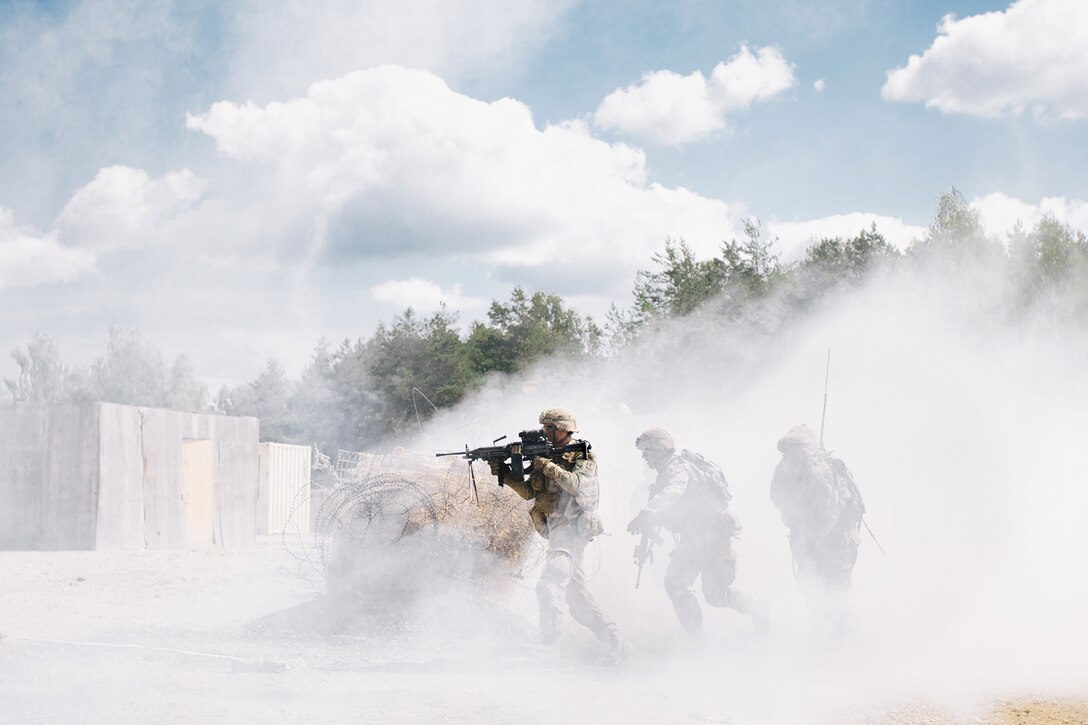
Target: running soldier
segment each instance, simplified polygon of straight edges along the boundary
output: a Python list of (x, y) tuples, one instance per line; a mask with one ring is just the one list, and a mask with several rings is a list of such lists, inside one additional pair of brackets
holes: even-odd
[(655, 427), (644, 432), (634, 441), (645, 462), (658, 474), (649, 491), (649, 502), (627, 526), (628, 533), (652, 535), (658, 527), (672, 533), (676, 541), (664, 579), (664, 584), (680, 623), (691, 636), (698, 637), (702, 630), (702, 610), (692, 588), (698, 577), (707, 604), (716, 607), (727, 607), (751, 616), (757, 632), (764, 633), (769, 627), (765, 604), (731, 587), (736, 577), (736, 558), (732, 543), (739, 533), (739, 527), (727, 508), (731, 497), (726, 480), (719, 467), (696, 453), (686, 450), (677, 454), (672, 436), (664, 429)]
[(828, 620), (837, 631), (849, 628), (852, 617), (847, 603), (852, 581), (852, 571), (857, 559), (864, 503), (851, 474), (843, 462), (818, 446), (814, 432), (807, 425), (793, 427), (777, 444), (782, 457), (774, 472), (769, 496), (778, 509), (788, 530), (795, 578), (815, 615)]

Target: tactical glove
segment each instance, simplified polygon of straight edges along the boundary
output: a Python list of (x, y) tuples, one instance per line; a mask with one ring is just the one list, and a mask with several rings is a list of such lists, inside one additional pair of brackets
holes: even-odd
[(631, 520), (627, 526), (628, 533), (633, 534), (639, 534), (645, 529), (649, 527), (649, 521), (650, 515), (644, 510), (643, 510)]
[(542, 472), (547, 478), (553, 478), (556, 477), (549, 472), (549, 466), (552, 462), (549, 458), (542, 456), (536, 456), (533, 461), (533, 467)]

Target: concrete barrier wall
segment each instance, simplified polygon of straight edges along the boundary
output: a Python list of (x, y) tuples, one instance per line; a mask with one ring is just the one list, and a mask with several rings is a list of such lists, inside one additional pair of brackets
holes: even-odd
[(223, 547), (251, 546), (256, 540), (256, 515), (257, 503), (259, 422), (257, 418), (211, 415), (192, 415), (187, 422), (187, 438), (214, 440), (216, 449), (214, 527), (216, 545)]
[(99, 406), (100, 433), (99, 438), (100, 480), (97, 525), (96, 548), (113, 550), (122, 549), (145, 548), (144, 515), (144, 479), (143, 434), (139, 408), (102, 402)]
[(206, 440), (212, 443), (212, 535), (217, 546), (247, 546), (256, 541), (258, 419), (186, 413), (105, 403), (75, 405), (21, 405), (0, 407), (0, 549), (188, 548), (190, 538), (205, 539), (193, 526), (203, 526), (188, 520), (206, 513), (187, 514), (183, 473), (183, 440)]
[(99, 478), (98, 409), (93, 403), (49, 408), (44, 445), (46, 465), (42, 491), (40, 548), (47, 550), (82, 550), (95, 548)]
[(7, 549), (38, 548), (40, 531), (41, 499), (39, 488), (44, 477), (45, 406), (6, 407), (0, 414), (0, 548)]
[(98, 487), (98, 444), (97, 411), (95, 404), (67, 405), (22, 404), (0, 408), (0, 548), (64, 550), (94, 548)]

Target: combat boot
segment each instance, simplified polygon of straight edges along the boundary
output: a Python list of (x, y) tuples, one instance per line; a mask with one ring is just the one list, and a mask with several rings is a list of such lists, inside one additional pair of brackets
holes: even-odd
[(619, 665), (628, 659), (632, 651), (630, 643), (617, 631), (611, 632), (607, 642), (608, 650), (606, 654), (602, 657), (602, 663), (609, 665)]

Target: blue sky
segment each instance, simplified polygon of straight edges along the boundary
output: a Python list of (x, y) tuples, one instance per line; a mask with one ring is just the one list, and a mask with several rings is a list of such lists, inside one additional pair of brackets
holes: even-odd
[(138, 327), (170, 356), (188, 351), (200, 375), (213, 383), (247, 381), (274, 355), (296, 373), (319, 337), (363, 336), (409, 304), (426, 313), (443, 300), (466, 321), (483, 316), (488, 299), (506, 296), (513, 284), (561, 293), (581, 310), (599, 317), (611, 302), (625, 306), (635, 273), (668, 236), (685, 238), (703, 256), (737, 233), (744, 218), (757, 215), (785, 259), (797, 256), (812, 236), (854, 233), (874, 220), (893, 242), (904, 246), (930, 222), (936, 196), (953, 184), (979, 209), (995, 237), (1046, 212), (1088, 231), (1088, 3), (1078, 0), (999, 2), (785, 1), (683, 2), (405, 0), (395, 6), (378, 2), (3, 3), (0, 10), (0, 349), (23, 345), (38, 329), (59, 337), (66, 358), (82, 365), (101, 352), (110, 324)]

